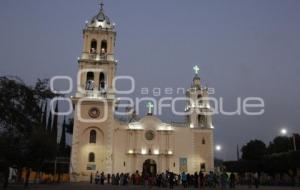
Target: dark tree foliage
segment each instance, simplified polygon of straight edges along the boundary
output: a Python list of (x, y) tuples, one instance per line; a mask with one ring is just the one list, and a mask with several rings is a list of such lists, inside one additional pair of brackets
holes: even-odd
[(72, 134), (73, 134), (73, 130), (74, 120), (75, 119), (71, 118), (68, 120), (68, 123), (66, 123), (66, 132)]
[(61, 136), (59, 144), (59, 150), (60, 156), (64, 156), (66, 155), (65, 150), (66, 152), (66, 121), (64, 117), (62, 128)]
[(296, 149), (299, 150), (300, 150), (300, 135), (298, 134), (293, 134), (295, 138)]
[(280, 153), (268, 155), (266, 155), (259, 160), (247, 160), (231, 161), (227, 161), (223, 163), (227, 171), (232, 172), (264, 172), (268, 173), (272, 175), (276, 173), (285, 173), (289, 175), (296, 175), (297, 171), (300, 167), (300, 151), (294, 151), (292, 152)]
[(48, 116), (48, 120), (46, 129), (48, 134), (50, 135), (51, 134), (52, 126), (52, 119), (53, 119), (51, 110), (50, 109)]
[(253, 140), (246, 144), (242, 149), (243, 154), (242, 158), (244, 159), (237, 161), (227, 161), (223, 163), (227, 171), (236, 172), (264, 172), (268, 173), (272, 175), (280, 173), (284, 173), (292, 177), (296, 176), (297, 172), (300, 168), (300, 152), (299, 150), (300, 146), (299, 142), (300, 138), (299, 134), (293, 134), (295, 138), (295, 142), (297, 150), (298, 151), (294, 151), (293, 143), (293, 137), (275, 137), (266, 149), (264, 142), (257, 140)]
[(49, 85), (49, 79), (42, 79), (44, 80), (38, 79), (35, 86), (33, 90), (34, 90), (39, 99), (46, 100), (44, 99), (52, 98), (56, 96), (58, 96), (58, 94), (55, 94), (50, 90)]
[(43, 110), (42, 104), (47, 98), (51, 98), (56, 95), (51, 93), (48, 87), (48, 80), (38, 80), (35, 87), (26, 86), (20, 79), (9, 77), (0, 77), (0, 154), (1, 168), (5, 176), (4, 189), (7, 185), (8, 169), (9, 167), (22, 168), (30, 168), (37, 169), (41, 167), (46, 159), (53, 159), (56, 149), (56, 144), (48, 134), (45, 127), (45, 120), (46, 116), (42, 116)]
[(247, 160), (259, 160), (267, 153), (267, 149), (265, 143), (259, 140), (251, 140), (251, 141), (246, 144), (246, 145), (242, 147), (242, 159)]
[(46, 128), (47, 124), (47, 112), (48, 106), (47, 105), (47, 101), (45, 101), (44, 110), (42, 114), (42, 118), (41, 123), (42, 121), (42, 127)]
[(292, 150), (293, 150), (293, 139), (289, 137), (281, 136), (277, 137), (276, 136), (272, 142), (271, 141), (268, 147), (268, 154), (281, 153), (288, 152)]
[[(54, 114), (52, 127), (51, 132), (52, 137), (54, 142), (57, 143), (57, 139), (58, 127), (58, 115), (56, 114)], [(55, 113), (59, 112), (58, 111), (58, 103), (56, 103), (55, 109)]]
[(40, 117), (39, 118), (41, 111), (39, 105), (40, 102), (35, 93), (31, 88), (26, 86), (22, 81), (16, 81), (16, 80), (4, 77), (0, 77), (0, 110), (1, 108), (0, 117), (0, 124), (1, 129), (6, 131), (15, 130), (22, 133), (16, 135), (27, 134), (32, 130), (33, 126), (35, 126), (39, 123)]

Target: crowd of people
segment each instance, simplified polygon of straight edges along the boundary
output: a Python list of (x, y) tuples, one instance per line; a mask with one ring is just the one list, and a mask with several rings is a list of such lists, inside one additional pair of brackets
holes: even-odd
[[(152, 175), (144, 172), (140, 175), (139, 170), (132, 174), (126, 173), (109, 174), (105, 175), (104, 172), (99, 173), (97, 170), (96, 174), (91, 174), (90, 179), (90, 183), (100, 184), (102, 185), (107, 184), (124, 186), (129, 185), (143, 185), (146, 187), (150, 187), (154, 186), (168, 188), (172, 189), (175, 186), (182, 186), (185, 188), (191, 187), (198, 188), (202, 188), (206, 187), (213, 188), (219, 187), (222, 189), (231, 188), (235, 188), (237, 181), (235, 173), (230, 173), (222, 172), (218, 174), (211, 172), (207, 173), (201, 172), (196, 172), (193, 174), (183, 172), (180, 174), (176, 174), (172, 172), (167, 171), (156, 175)], [(253, 174), (247, 174), (247, 183), (250, 189), (253, 185), (258, 189), (259, 179), (258, 174), (257, 173)]]

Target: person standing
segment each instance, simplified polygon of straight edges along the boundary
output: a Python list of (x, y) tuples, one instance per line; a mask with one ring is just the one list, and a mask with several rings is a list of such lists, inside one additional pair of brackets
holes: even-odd
[(134, 173), (132, 173), (131, 176), (131, 183), (132, 185), (136, 185), (136, 178)]
[(147, 189), (149, 182), (149, 177), (148, 172), (144, 172), (144, 185)]
[(97, 170), (95, 177), (95, 184), (98, 184), (100, 179), (99, 172)]
[(112, 178), (111, 181), (112, 185), (115, 185), (115, 180), (116, 182), (115, 178), (115, 174), (112, 174)]
[(235, 177), (235, 176), (233, 172), (230, 174), (229, 183), (230, 188), (235, 188), (235, 182), (236, 184), (235, 180), (236, 182)]
[(187, 188), (187, 176), (184, 171), (183, 173), (182, 171), (181, 178), (182, 184), (184, 188)]
[(124, 183), (124, 174), (122, 172), (120, 175), (119, 185), (123, 185)]
[(223, 171), (220, 177), (221, 187), (221, 189), (226, 189), (228, 176), (226, 172), (224, 171)]
[(199, 177), (197, 172), (195, 172), (194, 175), (194, 187), (197, 188), (198, 188), (199, 185), (198, 184)]
[(104, 177), (104, 172), (101, 173), (100, 182), (101, 180), (101, 185), (104, 185), (105, 175)]
[(93, 173), (91, 171), (90, 178), (90, 184), (94, 183), (93, 182)]
[(169, 188), (172, 189), (173, 189), (174, 185), (174, 183), (175, 177), (173, 172), (171, 172), (170, 174), (169, 181), (169, 185), (170, 183)]
[(110, 184), (111, 182), (111, 175), (109, 174), (107, 174), (107, 184)]
[(259, 187), (259, 174), (256, 172), (254, 175), (254, 181), (256, 189)]
[(188, 173), (186, 174), (187, 178), (187, 187), (191, 185), (191, 175)]
[(248, 188), (252, 188), (252, 184), (253, 178), (252, 173), (249, 172), (246, 176), (246, 180), (248, 184)]
[(200, 171), (199, 176), (200, 184), (200, 188), (204, 187), (204, 175), (202, 171)]
[(119, 185), (120, 177), (119, 173), (117, 173), (116, 176), (115, 181), (115, 185)]
[(166, 183), (167, 185), (166, 180), (166, 174), (164, 172), (160, 175), (162, 175), (161, 184), (162, 187), (166, 187)]
[(177, 184), (178, 185), (182, 184), (181, 183), (181, 176), (182, 175), (178, 174), (177, 179), (178, 179)]

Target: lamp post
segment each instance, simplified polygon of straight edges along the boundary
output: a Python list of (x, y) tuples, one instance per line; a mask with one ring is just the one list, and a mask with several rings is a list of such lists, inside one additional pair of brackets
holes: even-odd
[(218, 153), (219, 152), (222, 150), (222, 146), (220, 145), (216, 145), (215, 149)]
[(293, 134), (293, 143), (294, 151), (297, 151), (296, 142), (296, 136), (297, 135)]
[(219, 159), (223, 159), (221, 158), (222, 146), (220, 144), (216, 144), (215, 146), (215, 150), (216, 154), (218, 154), (220, 156)]
[(219, 154), (218, 162), (216, 162), (216, 168), (218, 172), (224, 171), (222, 170), (224, 169), (223, 166), (224, 158), (223, 160), (220, 154), (222, 151), (222, 146), (220, 144), (216, 144), (215, 146), (215, 150), (216, 154)]
[[(293, 145), (293, 150), (296, 151), (297, 150), (296, 143), (296, 139), (295, 134), (292, 134), (292, 139), (293, 143), (292, 141)], [(284, 136), (286, 136), (288, 134), (288, 130), (286, 128), (282, 128), (280, 131), (280, 134)]]
[(282, 128), (280, 131), (280, 134), (284, 136), (287, 135), (287, 129), (286, 128)]

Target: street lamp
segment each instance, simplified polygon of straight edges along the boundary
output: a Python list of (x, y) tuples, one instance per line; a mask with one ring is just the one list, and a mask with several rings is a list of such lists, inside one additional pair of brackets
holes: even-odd
[(286, 136), (288, 132), (286, 128), (282, 128), (280, 131), (280, 134), (285, 136), (285, 134)]
[[(296, 139), (295, 134), (292, 134), (293, 144), (293, 148), (295, 152), (297, 150), (296, 145)], [(288, 134), (288, 130), (286, 128), (282, 128), (280, 131), (280, 134), (284, 136)]]
[(220, 152), (222, 150), (222, 146), (220, 145), (216, 145), (215, 150), (216, 148), (216, 151)]

